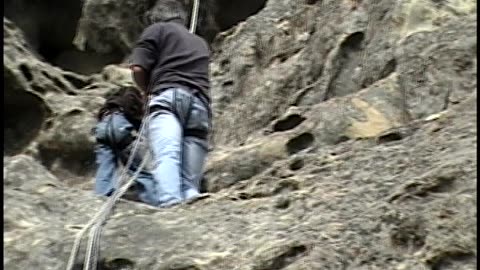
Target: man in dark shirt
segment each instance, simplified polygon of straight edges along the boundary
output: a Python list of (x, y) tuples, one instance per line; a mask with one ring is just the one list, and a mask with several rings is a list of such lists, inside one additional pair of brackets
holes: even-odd
[(188, 32), (182, 19), (171, 19), (171, 20), (152, 24), (144, 30), (133, 51), (131, 68), (135, 82), (146, 93), (152, 96), (149, 104), (150, 116), (148, 124), (148, 135), (154, 161), (152, 173), (156, 182), (159, 196), (159, 207), (167, 207), (185, 201), (201, 197), (199, 191), (203, 168), (208, 149), (207, 140), (210, 124), (209, 67), (209, 60), (210, 54), (207, 43), (201, 38)]

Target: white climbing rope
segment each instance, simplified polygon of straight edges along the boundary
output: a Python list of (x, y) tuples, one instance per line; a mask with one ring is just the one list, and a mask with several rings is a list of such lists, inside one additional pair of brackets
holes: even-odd
[[(130, 166), (136, 153), (139, 143), (145, 132), (149, 118), (149, 105), (148, 107), (149, 97), (148, 97), (145, 104), (145, 115), (142, 122), (137, 139), (131, 152), (127, 163), (123, 168), (122, 172), (119, 177), (117, 188), (102, 207), (88, 223), (77, 233), (67, 265), (66, 270), (72, 270), (75, 265), (75, 260), (79, 250), (83, 235), (91, 228), (87, 245), (84, 263), (84, 270), (96, 270), (98, 261), (99, 247), (102, 227), (108, 218), (116, 203), (124, 194), (129, 189), (145, 166), (150, 152), (146, 152), (140, 165), (135, 172), (133, 176), (129, 178), (123, 186), (121, 186), (123, 180), (127, 174), (127, 170)], [(194, 0), (189, 32), (195, 33), (197, 24), (200, 0)]]
[[(148, 158), (149, 151), (147, 152), (144, 157), (140, 165), (135, 172), (133, 176), (128, 179), (127, 183), (120, 188), (115, 190), (113, 194), (109, 197), (107, 201), (91, 220), (83, 228), (77, 235), (67, 264), (67, 270), (73, 270), (73, 269), (83, 235), (93, 226), (92, 230), (90, 231), (86, 254), (85, 257), (84, 270), (96, 270), (96, 263), (92, 265), (92, 258), (95, 263), (98, 252), (97, 247), (100, 234), (99, 234), (101, 227), (108, 217), (115, 204), (124, 194), (134, 182), (145, 165)], [(147, 109), (138, 136), (126, 165), (124, 166), (118, 182), (118, 186), (121, 186), (121, 182), (127, 174), (127, 168), (130, 166), (141, 139), (144, 134), (148, 120), (148, 98), (146, 104)]]
[[(98, 258), (100, 237), (102, 227), (106, 221), (113, 208), (115, 204), (123, 195), (130, 187), (134, 182), (138, 176), (140, 172), (146, 164), (148, 157), (149, 152), (147, 152), (144, 157), (138, 169), (137, 169), (132, 177), (128, 179), (127, 183), (117, 192), (112, 195), (112, 199), (106, 204), (106, 208), (102, 211), (100, 211), (101, 215), (99, 217), (96, 221), (95, 225), (91, 228), (85, 256), (84, 270), (96, 270)], [(146, 119), (145, 122), (149, 122)]]
[(194, 0), (193, 8), (191, 18), (190, 26), (190, 30), (188, 30), (192, 33), (194, 33), (196, 32), (196, 28), (197, 24), (199, 10), (200, 0)]

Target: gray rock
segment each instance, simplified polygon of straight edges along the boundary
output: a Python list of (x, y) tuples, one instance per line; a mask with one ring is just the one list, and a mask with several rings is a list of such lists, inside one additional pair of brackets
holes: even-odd
[[(476, 182), (477, 106), (475, 45), (476, 3), (472, 1), (445, 2), (408, 0), (354, 1), (313, 1), (271, 0), (256, 14), (240, 23), (237, 19), (260, 8), (247, 0), (228, 24), (219, 14), (228, 15), (226, 2), (206, 2), (218, 11), (211, 14), (217, 22), (202, 22), (199, 30), (216, 33), (215, 26), (225, 30), (214, 38), (211, 68), (214, 121), (213, 148), (206, 167), (205, 190), (212, 193), (208, 198), (166, 209), (159, 209), (122, 199), (103, 230), (98, 269), (366, 269), (474, 269), (476, 265)], [(93, 171), (93, 138), (89, 132), (95, 121), (93, 116), (107, 94), (118, 86), (132, 84), (128, 71), (120, 65), (112, 65), (91, 76), (77, 75), (43, 62), (18, 28), (4, 18), (6, 120), (4, 147), (4, 248), (6, 269), (64, 269), (76, 234), (106, 200), (93, 195), (91, 178)], [(142, 17), (169, 15), (161, 8), (176, 5), (187, 14), (190, 1), (157, 1), (150, 6), (143, 2), (101, 0), (85, 2), (76, 42), (98, 51), (119, 50), (126, 55), (143, 26)], [(84, 254), (80, 253), (76, 267), (81, 270)], [(202, 13), (201, 20), (214, 20)]]
[[(377, 82), (395, 73), (399, 78), (399, 90), (405, 97), (405, 106), (414, 118), (420, 117), (440, 111), (450, 104), (463, 99), (476, 88), (476, 59), (474, 32), (476, 18), (474, 12), (476, 5), (468, 1), (456, 7), (431, 2), (407, 1), (379, 1), (368, 3), (364, 2), (355, 7), (350, 6), (348, 1), (320, 1), (311, 6), (304, 5), (302, 1), (269, 1), (266, 7), (246, 22), (220, 35), (214, 44), (215, 52), (212, 67), (212, 93), (214, 100), (215, 124), (218, 128), (213, 140), (220, 145), (238, 145), (283, 114), (291, 105), (312, 106), (327, 100), (355, 93), (373, 86)], [(432, 17), (418, 17), (417, 10), (424, 10)]]
[[(91, 131), (95, 123), (95, 114), (103, 103), (105, 95), (119, 86), (132, 84), (131, 80), (127, 79), (120, 67), (111, 66), (105, 69), (105, 75), (99, 78), (95, 76), (89, 77), (66, 71), (41, 61), (32, 51), (23, 34), (12, 22), (4, 18), (4, 30), (5, 54), (4, 68), (5, 82), (5, 111), (7, 118), (5, 129), (4, 154), (9, 156), (24, 153), (30, 154), (39, 160), (56, 175), (68, 182), (89, 179), (94, 169), (94, 157), (93, 150), (94, 140)], [(103, 77), (109, 78), (107, 82)]]
[[(424, 122), (419, 130), (404, 141), (395, 141), (388, 145), (373, 145), (366, 141), (358, 141), (343, 145), (328, 146), (313, 154), (304, 154), (305, 165), (283, 180), (278, 179), (278, 174), (260, 174), (242, 185), (235, 185), (194, 204), (159, 210), (129, 202), (121, 201), (105, 227), (102, 235), (100, 264), (104, 267), (125, 267), (129, 269), (328, 269), (404, 269), (408, 266), (425, 267), (459, 267), (469, 269), (475, 265), (476, 211), (476, 154), (471, 146), (476, 143), (474, 119), (477, 113), (470, 109), (463, 111), (464, 102), (452, 107), (441, 123), (442, 129), (433, 135), (427, 130), (434, 122)], [(63, 269), (69, 253), (75, 233), (99, 207), (102, 200), (84, 192), (58, 187), (42, 194), (24, 190), (5, 189), (5, 200), (5, 267), (9, 269), (28, 269), (38, 265), (50, 269)], [(288, 168), (283, 160), (273, 165), (280, 171)], [(387, 199), (399, 193), (403, 201)], [(278, 204), (288, 196), (289, 204)], [(80, 255), (78, 266), (83, 261)]]
[[(190, 22), (192, 0), (183, 0), (179, 1), (169, 0), (150, 1), (144, 0), (137, 1), (125, 0), (119, 1), (103, 0), (101, 1), (85, 1), (74, 41), (74, 43), (79, 49), (84, 50), (87, 46), (97, 52), (103, 53), (118, 52), (124, 55), (128, 55), (135, 43), (143, 28), (147, 26), (153, 17), (167, 19), (179, 15), (185, 19), (186, 23)], [(211, 4), (214, 1), (202, 1), (199, 14), (198, 29), (198, 33), (208, 39), (210, 39), (219, 31), (213, 16), (215, 13), (215, 6)]]
[(48, 187), (60, 187), (62, 186), (61, 182), (44, 167), (31, 157), (26, 155), (18, 155), (13, 157), (8, 157), (4, 159), (4, 178), (5, 176), (4, 186), (9, 189), (13, 189), (28, 192), (38, 192), (42, 189), (48, 189)]

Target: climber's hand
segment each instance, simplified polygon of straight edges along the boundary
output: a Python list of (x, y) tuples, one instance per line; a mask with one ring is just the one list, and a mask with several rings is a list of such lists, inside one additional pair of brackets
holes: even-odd
[(142, 91), (143, 93), (147, 93), (147, 75), (144, 69), (140, 66), (136, 65), (129, 66), (132, 71), (133, 80)]

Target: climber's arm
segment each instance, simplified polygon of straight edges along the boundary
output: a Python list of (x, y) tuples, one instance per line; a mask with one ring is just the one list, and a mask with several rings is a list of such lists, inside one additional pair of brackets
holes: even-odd
[(136, 65), (132, 65), (131, 68), (134, 82), (135, 82), (140, 89), (141, 89), (143, 93), (146, 93), (147, 91), (148, 82), (147, 75), (144, 69), (140, 66)]
[(140, 87), (142, 91), (146, 92), (151, 71), (155, 65), (157, 61), (158, 49), (158, 38), (160, 29), (158, 25), (151, 25), (144, 30), (136, 44), (132, 54), (132, 62), (130, 66), (135, 83)]

